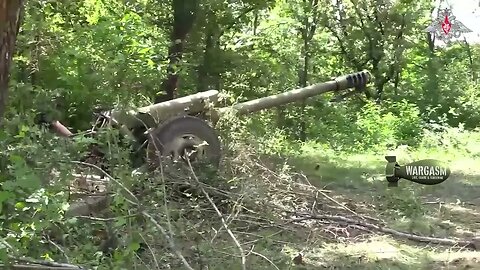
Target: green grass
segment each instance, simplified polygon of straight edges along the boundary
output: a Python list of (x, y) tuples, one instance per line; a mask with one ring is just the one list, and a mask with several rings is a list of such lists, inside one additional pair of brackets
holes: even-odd
[[(436, 148), (424, 149), (398, 149), (392, 152), (377, 153), (345, 154), (339, 153), (313, 145), (303, 147), (301, 154), (290, 158), (290, 163), (299, 171), (303, 172), (312, 184), (320, 188), (330, 190), (333, 198), (354, 208), (356, 212), (379, 218), (386, 221), (389, 227), (399, 230), (429, 236), (453, 238), (470, 238), (480, 231), (480, 156), (478, 152)], [(480, 269), (480, 252), (458, 251), (454, 248), (424, 245), (387, 236), (379, 236), (354, 242), (350, 238), (343, 244), (325, 244), (320, 247), (314, 247), (305, 254), (306, 267), (293, 269)], [(434, 158), (448, 163), (452, 171), (451, 177), (441, 184), (434, 186), (424, 186), (405, 180), (401, 180), (398, 188), (388, 188), (384, 175), (386, 162), (383, 156), (394, 153), (399, 163), (403, 164), (419, 159)]]

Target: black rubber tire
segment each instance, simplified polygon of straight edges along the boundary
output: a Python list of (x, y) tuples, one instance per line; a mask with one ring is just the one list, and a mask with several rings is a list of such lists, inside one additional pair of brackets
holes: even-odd
[[(157, 148), (161, 155), (169, 154), (167, 153), (163, 153), (163, 145), (166, 145), (174, 139), (184, 134), (191, 134), (208, 143), (208, 146), (205, 147), (206, 162), (211, 165), (214, 169), (218, 169), (221, 158), (221, 143), (217, 132), (205, 121), (196, 117), (185, 115), (186, 116), (181, 116), (170, 119), (155, 129), (148, 138), (149, 142), (147, 148), (147, 161), (150, 167), (155, 168), (159, 166), (158, 154), (156, 153)], [(154, 145), (152, 139), (156, 140)]]

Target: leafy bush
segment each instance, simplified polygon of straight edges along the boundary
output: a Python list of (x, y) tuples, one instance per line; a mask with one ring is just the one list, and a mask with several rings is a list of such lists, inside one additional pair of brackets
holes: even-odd
[(317, 137), (317, 142), (330, 144), (335, 150), (358, 151), (382, 149), (388, 146), (394, 146), (403, 144), (412, 145), (417, 145), (422, 137), (423, 123), (418, 109), (416, 105), (403, 101), (395, 103), (384, 102), (386, 104), (379, 105), (372, 101), (359, 108), (357, 113), (352, 113), (355, 107), (351, 104), (333, 104), (322, 108), (322, 114), (318, 116), (317, 120), (314, 124), (316, 127), (309, 132), (320, 136)]
[(432, 149), (430, 150), (442, 149), (442, 151), (449, 151), (466, 154), (464, 153), (474, 156), (480, 156), (480, 146), (478, 143), (480, 140), (480, 129), (470, 130), (465, 130), (463, 123), (456, 127), (451, 127), (446, 125), (442, 125), (434, 123), (426, 125), (423, 138), (420, 146), (425, 149)]

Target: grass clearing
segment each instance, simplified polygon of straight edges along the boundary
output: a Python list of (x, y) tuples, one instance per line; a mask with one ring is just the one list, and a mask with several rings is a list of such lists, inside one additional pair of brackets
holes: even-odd
[[(480, 230), (480, 157), (476, 151), (467, 152), (448, 149), (412, 149), (401, 147), (393, 151), (382, 153), (343, 154), (324, 149), (315, 145), (305, 145), (301, 154), (290, 158), (290, 164), (307, 176), (313, 185), (330, 191), (329, 195), (355, 212), (378, 218), (386, 222), (387, 226), (397, 230), (427, 236), (447, 238), (465, 238), (474, 237)], [(373, 234), (363, 241), (345, 240), (344, 244), (330, 244), (310, 250), (305, 257), (311, 267), (297, 269), (480, 269), (480, 253), (464, 250), (460, 247), (453, 248), (420, 244), (388, 236), (380, 236)], [(451, 177), (441, 184), (434, 186), (424, 186), (402, 179), (397, 188), (388, 188), (384, 175), (386, 162), (383, 157), (388, 154), (395, 154), (400, 165), (420, 159), (433, 158), (447, 162), (452, 170)]]

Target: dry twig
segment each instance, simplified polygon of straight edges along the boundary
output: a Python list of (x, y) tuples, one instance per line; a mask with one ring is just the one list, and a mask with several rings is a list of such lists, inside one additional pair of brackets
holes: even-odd
[[(179, 249), (177, 249), (175, 244), (173, 240), (167, 232), (150, 214), (145, 211), (139, 212), (145, 217), (149, 219), (154, 226), (160, 231), (167, 241), (170, 248), (175, 254), (182, 262), (185, 267), (190, 270), (194, 270), (193, 269), (182, 254)], [(139, 206), (139, 201), (137, 197), (132, 192), (116, 179), (99, 167), (93, 164), (75, 161), (74, 163), (92, 167), (102, 173), (110, 180), (111, 180), (117, 184), (133, 198), (136, 201), (134, 202), (125, 198), (129, 202), (136, 206)]]
[(410, 240), (419, 242), (455, 246), (463, 246), (471, 248), (476, 249), (475, 243), (473, 241), (463, 240), (458, 240), (443, 238), (430, 237), (417, 235), (399, 231), (389, 228), (366, 222), (364, 222), (341, 216), (327, 215), (314, 215), (306, 213), (298, 213), (287, 211), (297, 216), (300, 216), (301, 218), (292, 219), (295, 221), (302, 221), (310, 219), (317, 220), (330, 220), (364, 227), (369, 229), (374, 230)]
[[(57, 270), (60, 269), (71, 270), (75, 269), (79, 270), (84, 269), (83, 267), (76, 265), (64, 263), (52, 262), (53, 261), (38, 260), (26, 257), (20, 257), (8, 256), (11, 260), (16, 262), (20, 262), (20, 264), (12, 265), (13, 269), (53, 269)], [(1, 266), (3, 267), (5, 265), (0, 265)]]
[(224, 228), (232, 239), (239, 250), (241, 258), (242, 264), (242, 270), (246, 270), (246, 258), (245, 253), (241, 245), (233, 233), (228, 227), (224, 218), (222, 214), (218, 208), (204, 188), (195, 173), (189, 159), (188, 158), (186, 159), (193, 177), (199, 186), (203, 194), (204, 194), (211, 205), (215, 210), (221, 221)]

